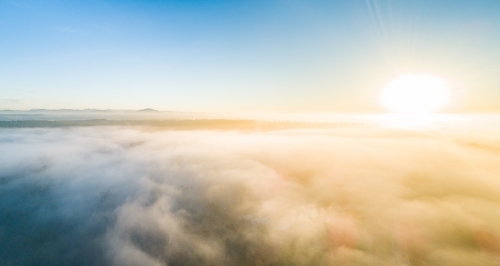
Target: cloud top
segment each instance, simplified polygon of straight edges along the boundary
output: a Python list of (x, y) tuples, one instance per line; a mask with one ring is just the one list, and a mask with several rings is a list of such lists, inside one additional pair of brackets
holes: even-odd
[(498, 265), (500, 256), (500, 192), (499, 139), (493, 134), (460, 131), (438, 132), (409, 132), (368, 127), (345, 127), (326, 129), (291, 129), (276, 131), (216, 131), (212, 130), (154, 131), (123, 127), (74, 128), (1, 129), (0, 134), (0, 218), (0, 264), (5, 265), (388, 265)]

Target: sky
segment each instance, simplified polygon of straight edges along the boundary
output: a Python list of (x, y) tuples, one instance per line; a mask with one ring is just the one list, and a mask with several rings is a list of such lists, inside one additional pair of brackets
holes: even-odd
[(0, 109), (25, 110), (35, 108), (58, 109), (64, 108), (131, 109), (153, 108), (159, 110), (200, 111), (357, 112), (380, 112), (379, 94), (384, 85), (401, 75), (409, 73), (422, 73), (440, 77), (451, 84), (453, 103), (448, 110), (460, 112), (500, 111), (500, 1), (493, 0), (473, 1), (413, 1), (391, 0), (315, 1), (294, 0), (246, 1), (57, 1), (32, 1), (0, 0)]

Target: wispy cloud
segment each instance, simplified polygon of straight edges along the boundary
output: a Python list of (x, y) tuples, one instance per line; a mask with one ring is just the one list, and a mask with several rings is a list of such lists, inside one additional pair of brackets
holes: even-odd
[(22, 99), (0, 99), (0, 103), (7, 104), (20, 104), (24, 102)]

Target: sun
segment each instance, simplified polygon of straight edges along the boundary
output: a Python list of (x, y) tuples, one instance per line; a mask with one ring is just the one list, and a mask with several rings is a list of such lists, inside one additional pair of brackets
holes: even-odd
[(435, 76), (419, 74), (407, 74), (402, 76), (401, 76), (390, 82), (383, 88), (380, 99), (382, 105), (393, 112), (402, 113), (430, 113), (438, 111), (450, 103), (450, 91), (448, 83), (445, 80)]

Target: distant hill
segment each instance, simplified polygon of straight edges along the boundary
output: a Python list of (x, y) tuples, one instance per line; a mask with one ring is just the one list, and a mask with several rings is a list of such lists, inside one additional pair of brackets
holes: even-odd
[(235, 130), (256, 131), (279, 130), (307, 128), (331, 128), (343, 126), (362, 126), (361, 124), (340, 122), (336, 123), (302, 122), (271, 122), (251, 120), (212, 119), (191, 119), (185, 120), (175, 119), (153, 120), (119, 120), (97, 119), (91, 119), (89, 120), (61, 120), (57, 121), (53, 120), (28, 120), (6, 121), (0, 121), (0, 128), (52, 128), (75, 127), (104, 126), (134, 126), (151, 127), (163, 129), (178, 130)]
[(157, 112), (159, 111), (151, 108), (144, 108), (146, 109), (137, 110), (140, 112)]
[[(106, 112), (113, 111), (108, 109), (106, 110), (92, 109), (86, 108), (88, 109), (31, 109), (24, 112)], [(12, 110), (10, 111), (14, 111), (16, 110)], [(17, 112), (21, 112), (23, 111), (19, 111)]]

